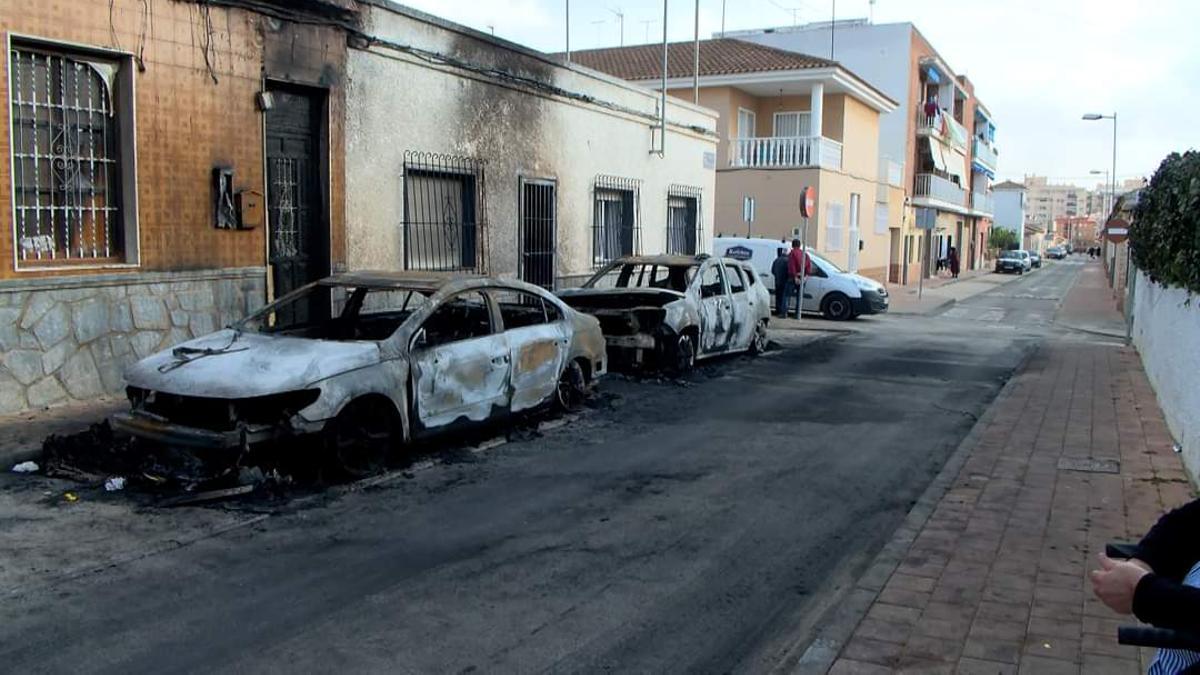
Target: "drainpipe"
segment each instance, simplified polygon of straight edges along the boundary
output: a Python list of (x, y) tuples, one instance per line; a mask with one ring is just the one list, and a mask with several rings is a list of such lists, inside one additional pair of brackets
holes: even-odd
[(662, 64), (662, 82), (660, 108), (660, 139), (659, 156), (665, 156), (665, 152), (667, 92), (668, 48), (667, 33), (667, 16), (668, 4), (667, 0), (663, 0), (663, 41)]
[(570, 0), (565, 0), (565, 37), (566, 41), (565, 52), (565, 59), (567, 63), (571, 63), (570, 36), (570, 23), (569, 19), (570, 9)]

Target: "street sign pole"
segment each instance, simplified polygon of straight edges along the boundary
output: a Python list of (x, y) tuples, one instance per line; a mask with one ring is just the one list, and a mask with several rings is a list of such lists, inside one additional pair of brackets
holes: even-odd
[(796, 313), (797, 321), (800, 321), (802, 316), (807, 267), (810, 262), (807, 239), (809, 220), (815, 211), (816, 199), (815, 189), (811, 186), (805, 186), (802, 192), (799, 205), (802, 217), (801, 248), (803, 254), (802, 259), (805, 264), (801, 265), (799, 288)]

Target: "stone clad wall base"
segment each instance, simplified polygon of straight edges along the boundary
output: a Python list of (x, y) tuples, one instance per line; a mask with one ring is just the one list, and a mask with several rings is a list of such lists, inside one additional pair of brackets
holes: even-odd
[(260, 267), (244, 268), (47, 279), (14, 280), (0, 283), (0, 415), (73, 401), (87, 401), (103, 395), (120, 394), (124, 388), (122, 373), (127, 365), (157, 351), (220, 328), (261, 307), (265, 301), (265, 270)]

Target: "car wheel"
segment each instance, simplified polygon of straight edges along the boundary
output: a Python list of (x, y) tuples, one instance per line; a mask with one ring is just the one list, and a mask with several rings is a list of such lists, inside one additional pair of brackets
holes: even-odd
[(576, 410), (581, 406), (587, 395), (587, 384), (585, 375), (582, 367), (578, 361), (571, 361), (564, 368), (557, 385), (555, 403), (560, 412), (571, 412)]
[(670, 371), (676, 375), (683, 374), (691, 370), (695, 364), (696, 354), (696, 347), (695, 342), (691, 334), (685, 333), (677, 337), (671, 354)]
[(825, 298), (822, 305), (822, 313), (826, 319), (841, 321), (849, 320), (853, 315), (853, 311), (849, 298), (845, 295), (841, 293), (832, 293)]
[(1018, 269), (1018, 275), (1022, 275), (1026, 272), (1025, 271), (1023, 267)]
[(765, 352), (768, 344), (767, 325), (767, 320), (762, 320), (757, 325), (753, 334), (749, 348), (749, 353), (756, 356)]
[(378, 473), (384, 469), (398, 428), (395, 412), (390, 403), (375, 399), (364, 399), (348, 404), (325, 428), (325, 444), (334, 469), (349, 478), (358, 479)]

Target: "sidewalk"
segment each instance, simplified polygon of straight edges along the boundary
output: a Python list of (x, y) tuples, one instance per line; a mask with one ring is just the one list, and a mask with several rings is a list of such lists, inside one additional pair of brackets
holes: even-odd
[(38, 458), (40, 454), (43, 440), (51, 434), (65, 434), (85, 430), (91, 425), (128, 406), (124, 398), (112, 397), (101, 397), (89, 402), (68, 404), (40, 410), (31, 410), (9, 415), (0, 416), (0, 471), (9, 471), (15, 463)]
[[(1190, 500), (1194, 495), (1136, 351), (1112, 343), (1061, 340), (1044, 343), (1006, 387), (848, 597), (843, 610), (835, 610), (826, 625), (843, 633), (819, 636), (829, 659), (838, 654), (829, 673), (938, 672), (983, 673), (1143, 673), (1152, 652), (1116, 644), (1116, 628), (1135, 620), (1117, 616), (1093, 597), (1086, 576), (1107, 541), (1138, 539), (1164, 511)], [(1100, 303), (1092, 296), (1101, 292), (1086, 276), (1067, 294), (1073, 320), (1099, 325), (1119, 320), (1110, 302)]]
[(1019, 279), (1019, 275), (1009, 275), (997, 274), (986, 268), (962, 273), (958, 279), (947, 277), (939, 277), (925, 280), (922, 297), (918, 300), (919, 290), (917, 285), (897, 286), (892, 290), (889, 312), (900, 314), (930, 314), (957, 302)]

